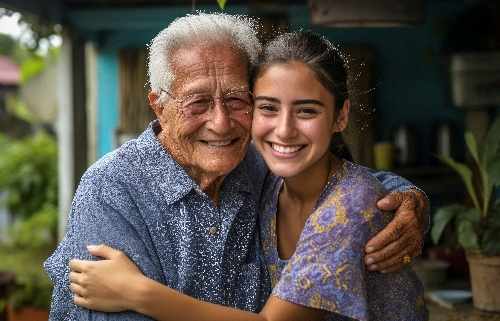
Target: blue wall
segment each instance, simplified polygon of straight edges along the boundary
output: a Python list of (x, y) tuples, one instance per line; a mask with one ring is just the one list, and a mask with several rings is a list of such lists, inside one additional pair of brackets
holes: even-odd
[(98, 70), (97, 74), (98, 80), (97, 107), (98, 148), (99, 158), (111, 150), (114, 144), (114, 131), (118, 125), (119, 114), (119, 110), (118, 106), (119, 102), (118, 83), (119, 79), (118, 60), (118, 52), (115, 50), (100, 50), (98, 58)]
[[(399, 28), (312, 28), (309, 23), (309, 14), (306, 6), (298, 5), (288, 7), (289, 20), (292, 30), (311, 30), (327, 37), (338, 46), (370, 46), (376, 49), (377, 59), (377, 84), (376, 88), (378, 124), (377, 139), (383, 139), (397, 126), (403, 124), (411, 125), (418, 131), (420, 163), (425, 165), (433, 161), (431, 155), (433, 145), (432, 128), (439, 121), (448, 120), (456, 125), (460, 139), (463, 128), (463, 118), (462, 111), (452, 106), (450, 98), (446, 60), (441, 55), (442, 38), (438, 35), (442, 23), (453, 19), (467, 5), (475, 1), (450, 1), (428, 1), (427, 6), (427, 16), (425, 25)], [(117, 13), (115, 18), (125, 22), (116, 24), (111, 30), (103, 31), (99, 23), (102, 19), (109, 21), (114, 19), (108, 13), (98, 18), (90, 12), (78, 12), (73, 15), (74, 22), (81, 29), (86, 30), (88, 38), (92, 39), (99, 48), (98, 77), (99, 91), (98, 96), (99, 122), (98, 144), (100, 157), (113, 149), (113, 134), (118, 122), (118, 92), (119, 84), (117, 63), (118, 51), (123, 48), (144, 48), (156, 34), (176, 17), (190, 12), (190, 7), (181, 7), (174, 10), (164, 10), (144, 11), (139, 15), (133, 15), (129, 12)], [(248, 14), (248, 7), (232, 7), (228, 4), (225, 12)], [(198, 8), (208, 11), (217, 11), (217, 6)], [(127, 20), (128, 27), (123, 26)]]

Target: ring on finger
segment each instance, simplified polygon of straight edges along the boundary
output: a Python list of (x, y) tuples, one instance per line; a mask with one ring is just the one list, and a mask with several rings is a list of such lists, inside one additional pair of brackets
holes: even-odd
[(405, 264), (406, 264), (410, 263), (411, 259), (410, 255), (406, 254), (403, 258), (404, 265)]

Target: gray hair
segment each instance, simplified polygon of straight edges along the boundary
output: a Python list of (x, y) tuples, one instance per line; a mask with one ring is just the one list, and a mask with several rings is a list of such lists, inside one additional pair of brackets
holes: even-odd
[(188, 47), (198, 43), (233, 45), (240, 49), (247, 57), (251, 68), (256, 64), (258, 56), (261, 50), (261, 45), (257, 37), (257, 32), (259, 24), (256, 20), (242, 15), (231, 15), (223, 13), (210, 13), (196, 12), (176, 19), (166, 28), (159, 33), (151, 42), (149, 46), (149, 51), (148, 72), (151, 91), (160, 93), (161, 89), (169, 90), (171, 85), (174, 80), (174, 74), (169, 59), (175, 51), (184, 46)]

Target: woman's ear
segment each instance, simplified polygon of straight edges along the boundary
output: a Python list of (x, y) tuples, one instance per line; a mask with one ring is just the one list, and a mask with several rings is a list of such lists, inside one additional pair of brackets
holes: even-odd
[(161, 119), (163, 112), (163, 106), (161, 102), (160, 96), (157, 92), (153, 92), (153, 91), (148, 94), (148, 98), (150, 103), (150, 105), (156, 115), (157, 119)]
[(349, 114), (350, 106), (350, 100), (346, 99), (343, 104), (343, 105), (342, 109), (337, 112), (337, 114), (336, 121), (334, 127), (334, 132), (342, 132), (346, 127), (348, 123)]

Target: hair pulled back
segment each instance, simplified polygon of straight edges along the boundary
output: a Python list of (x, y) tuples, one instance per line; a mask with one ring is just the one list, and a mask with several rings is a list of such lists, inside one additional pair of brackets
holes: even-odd
[[(275, 64), (294, 62), (300, 62), (306, 65), (311, 69), (318, 80), (334, 97), (334, 105), (335, 111), (341, 110), (346, 99), (348, 99), (348, 77), (346, 64), (338, 49), (331, 44), (327, 39), (311, 32), (292, 32), (281, 34), (267, 43), (260, 54), (253, 73), (251, 81), (253, 87), (257, 79), (270, 67)], [(352, 157), (348, 148), (342, 137), (341, 133), (338, 132), (332, 135), (330, 146), (331, 152), (336, 156), (352, 161)]]

